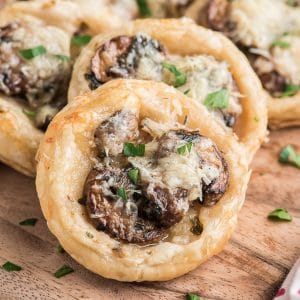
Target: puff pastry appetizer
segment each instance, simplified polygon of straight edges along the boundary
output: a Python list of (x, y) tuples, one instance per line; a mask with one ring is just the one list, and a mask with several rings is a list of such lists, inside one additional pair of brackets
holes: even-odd
[(93, 34), (102, 32), (117, 28), (136, 17), (138, 13), (136, 2), (132, 0), (120, 0), (116, 1), (104, 0), (32, 0), (14, 3), (10, 8), (11, 10), (27, 14), (31, 14), (45, 20), (50, 24), (60, 27), (72, 34), (78, 30), (82, 24), (83, 25), (87, 26), (90, 33)]
[(71, 256), (90, 270), (105, 277), (125, 281), (168, 280), (188, 272), (213, 255), (220, 251), (230, 236), (237, 221), (237, 214), (244, 200), (249, 175), (244, 150), (231, 133), (213, 119), (204, 107), (164, 83), (128, 79), (111, 81), (94, 91), (88, 92), (66, 106), (52, 121), (41, 143), (37, 157), (38, 161), (36, 185), (42, 209), (50, 229)]
[(47, 25), (42, 21), (31, 16), (11, 14), (4, 10), (0, 16), (0, 141), (0, 160), (6, 163), (27, 175), (35, 175), (35, 156), (40, 139), (44, 130), (52, 118), (66, 103), (66, 93), (71, 71), (69, 56), (70, 56), (70, 36), (59, 28)]
[(300, 60), (299, 56), (300, 48), (300, 2), (296, 0), (294, 1), (278, 0), (262, 0), (258, 1), (236, 0), (232, 1), (220, 0), (198, 0), (194, 7), (195, 11), (194, 17), (202, 16), (200, 22), (211, 28), (222, 32), (232, 39), (247, 55), (251, 64), (258, 75), (269, 97), (269, 127), (276, 128), (296, 125), (300, 125)]
[(249, 162), (265, 136), (267, 116), (265, 98), (258, 80), (245, 58), (231, 42), (221, 35), (196, 25), (191, 20), (185, 19), (178, 20), (174, 19), (158, 20), (148, 19), (135, 21), (124, 29), (107, 34), (96, 36), (92, 41), (82, 52), (75, 64), (69, 91), (69, 101), (74, 100), (75, 96), (98, 87), (104, 83), (116, 78), (132, 78), (162, 81), (177, 88), (188, 96), (204, 103), (216, 118), (231, 131), (231, 127), (248, 150)]

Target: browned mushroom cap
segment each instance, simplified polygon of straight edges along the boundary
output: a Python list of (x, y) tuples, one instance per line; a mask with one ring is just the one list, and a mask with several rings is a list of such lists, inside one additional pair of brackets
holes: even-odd
[(177, 223), (181, 221), (185, 214), (189, 206), (187, 197), (188, 195), (187, 190), (183, 188), (178, 188), (173, 191), (169, 188), (161, 186), (153, 182), (149, 183), (146, 189), (143, 194), (148, 199), (142, 203), (141, 213), (146, 216), (148, 219), (156, 221), (159, 225), (165, 228), (168, 228)]
[(151, 38), (144, 34), (138, 34), (135, 36), (118, 36), (108, 41), (97, 50), (91, 61), (91, 72), (84, 75), (89, 84), (90, 89), (95, 89), (102, 84), (114, 78), (134, 78), (140, 61), (144, 57), (155, 58), (157, 54), (164, 55), (164, 49), (157, 40)]
[(136, 114), (129, 110), (124, 110), (116, 112), (113, 116), (101, 123), (98, 127), (95, 132), (95, 142), (101, 155), (106, 153), (111, 156), (115, 156), (122, 153), (123, 147), (123, 143), (133, 141), (138, 137), (139, 133), (138, 128), (138, 118)]
[[(91, 69), (95, 77), (99, 82), (103, 83), (108, 81), (112, 79), (109, 69), (118, 64), (118, 59), (127, 52), (132, 43), (133, 38), (128, 36), (119, 36), (108, 41), (99, 48), (92, 59), (91, 65)], [(123, 78), (129, 75), (124, 73)]]
[(36, 109), (46, 104), (52, 103), (57, 108), (61, 108), (65, 103), (66, 86), (69, 80), (70, 72), (70, 62), (59, 59), (56, 56), (45, 53), (43, 56), (43, 63), (34, 63), (37, 58), (31, 59), (25, 59), (20, 53), (22, 49), (24, 40), (28, 39), (34, 35), (36, 31), (40, 29), (37, 25), (18, 22), (12, 22), (3, 27), (0, 27), (0, 92), (10, 96), (17, 96), (26, 100), (31, 108)]
[(233, 31), (234, 25), (229, 21), (228, 17), (230, 5), (229, 1), (225, 0), (211, 0), (208, 5), (207, 16), (207, 20), (208, 26), (212, 29), (223, 32), (225, 34), (229, 36), (230, 36), (232, 29)]
[(99, 164), (90, 173), (86, 181), (85, 188), (85, 193), (87, 197), (86, 205), (90, 216), (98, 230), (104, 231), (117, 240), (123, 240), (132, 243), (152, 243), (161, 240), (166, 234), (164, 230), (155, 223), (140, 217), (138, 210), (138, 202), (134, 201), (134, 186), (130, 181), (127, 175), (127, 171), (123, 169), (106, 166), (105, 167)]
[(168, 155), (173, 152), (176, 152), (178, 148), (178, 141), (183, 141), (186, 143), (192, 143), (192, 147), (197, 151), (199, 169), (204, 167), (208, 168), (216, 168), (218, 171), (218, 176), (209, 183), (202, 182), (203, 199), (197, 199), (206, 206), (212, 206), (221, 198), (227, 189), (229, 176), (227, 164), (217, 147), (211, 140), (200, 135), (198, 131), (176, 130), (172, 130), (162, 136), (159, 148), (157, 152), (158, 157), (161, 158)]

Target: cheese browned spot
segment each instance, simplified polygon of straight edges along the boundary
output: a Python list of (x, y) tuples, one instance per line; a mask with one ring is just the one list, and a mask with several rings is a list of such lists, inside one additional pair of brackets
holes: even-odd
[[(170, 85), (178, 86), (176, 87), (188, 96), (194, 98), (203, 103), (209, 94), (224, 89), (228, 90), (229, 94), (228, 106), (221, 109), (220, 108), (209, 109), (229, 127), (233, 127), (237, 118), (240, 114), (242, 109), (239, 101), (240, 95), (227, 63), (224, 61), (218, 61), (214, 57), (206, 55), (182, 56), (167, 53), (167, 49), (156, 40), (143, 33), (133, 36), (119, 36), (112, 39), (103, 44), (95, 53), (91, 60), (90, 71), (84, 76), (88, 82), (90, 89), (95, 89), (100, 85), (114, 78), (133, 78), (145, 80), (149, 80), (162, 81)], [(183, 75), (185, 79), (182, 84), (176, 85), (176, 77), (165, 64), (175, 68)]]
[[(0, 28), (0, 92), (6, 95), (20, 98), (29, 109), (35, 111), (37, 116), (36, 123), (37, 127), (43, 128), (48, 119), (52, 117), (65, 103), (66, 88), (70, 77), (70, 62), (65, 60), (59, 59), (56, 55), (64, 55), (65, 48), (59, 40), (66, 37), (60, 30), (54, 27), (46, 26), (34, 22), (30, 23), (26, 22), (17, 21), (8, 24)], [(37, 47), (45, 47), (46, 53), (29, 58), (23, 57), (21, 52), (25, 49), (33, 49)]]
[[(220, 199), (227, 189), (229, 175), (226, 162), (214, 143), (209, 139), (200, 135), (199, 133), (175, 124), (170, 127), (161, 125), (148, 119), (142, 120), (140, 128), (137, 121), (138, 117), (134, 112), (125, 109), (116, 113), (100, 124), (96, 131), (96, 143), (100, 155), (97, 162), (87, 178), (84, 190), (87, 197), (86, 205), (90, 217), (98, 230), (104, 231), (115, 239), (133, 243), (150, 243), (156, 242), (168, 236), (168, 229), (179, 223), (189, 212), (191, 208), (195, 214), (195, 205), (202, 205), (209, 206), (213, 205)], [(120, 146), (129, 141), (133, 143), (145, 143), (145, 154), (141, 156), (124, 156)], [(133, 181), (129, 174), (132, 169), (138, 170), (138, 177)]]

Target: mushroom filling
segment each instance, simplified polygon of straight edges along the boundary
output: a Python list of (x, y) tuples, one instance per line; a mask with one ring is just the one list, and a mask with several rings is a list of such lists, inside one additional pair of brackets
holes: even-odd
[(186, 10), (194, 1), (195, 0), (147, 0), (147, 4), (151, 13), (152, 18), (153, 17), (160, 18), (168, 18), (173, 17), (177, 18), (183, 16)]
[(300, 49), (300, 21), (299, 16), (300, 12), (299, 1), (273, 0), (250, 1), (242, 0), (229, 1), (225, 0), (213, 0), (208, 3), (207, 18), (207, 25), (211, 28), (222, 32), (234, 41), (245, 53), (260, 79), (265, 89), (274, 97), (292, 96), (300, 90), (300, 59), (299, 55)]
[(89, 83), (90, 89), (95, 89), (102, 84), (115, 78), (132, 78), (148, 80), (162, 81), (177, 88), (188, 96), (196, 99), (204, 103), (212, 113), (222, 120), (229, 127), (233, 127), (237, 118), (241, 112), (241, 106), (239, 101), (240, 95), (227, 63), (223, 61), (217, 61), (214, 57), (206, 55), (184, 56), (169, 54), (163, 45), (156, 40), (145, 34), (141, 33), (134, 36), (118, 36), (108, 41), (98, 48), (91, 60), (90, 72), (84, 76)]
[(12, 22), (3, 27), (0, 27), (0, 93), (10, 96), (18, 97), (21, 104), (25, 107), (24, 111), (29, 112), (30, 117), (34, 119), (34, 123), (38, 128), (45, 129), (52, 118), (65, 104), (66, 98), (67, 87), (70, 75), (70, 65), (69, 58), (64, 55), (65, 49), (60, 39), (65, 37), (58, 28), (42, 26), (40, 23)]
[[(196, 206), (211, 206), (218, 202), (227, 189), (229, 175), (226, 162), (217, 147), (210, 139), (200, 135), (198, 131), (193, 131), (181, 125), (175, 125), (171, 128), (148, 119), (143, 119), (140, 127), (138, 121), (138, 115), (131, 110), (123, 109), (100, 124), (95, 133), (95, 142), (99, 154), (97, 162), (87, 177), (84, 189), (87, 211), (97, 229), (105, 232), (117, 240), (121, 240), (130, 243), (139, 243), (146, 244), (160, 241), (168, 236), (168, 230), (177, 224)], [(200, 227), (199, 219), (193, 221)]]

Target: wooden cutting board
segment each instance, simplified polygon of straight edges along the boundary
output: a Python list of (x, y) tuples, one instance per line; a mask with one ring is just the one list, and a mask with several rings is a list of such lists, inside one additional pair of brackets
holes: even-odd
[[(300, 255), (300, 170), (277, 162), (280, 149), (291, 142), (300, 148), (300, 128), (275, 132), (270, 135), (270, 142), (259, 151), (253, 164), (253, 172), (246, 200), (239, 217), (239, 225), (230, 242), (220, 254), (214, 257), (192, 272), (178, 279), (161, 283), (122, 283), (102, 278), (86, 270), (65, 254), (56, 254), (57, 241), (49, 232), (41, 212), (35, 191), (34, 180), (23, 176), (0, 164), (0, 265), (9, 260), (23, 267), (23, 271), (9, 273), (0, 268), (0, 299), (147, 299), (184, 299), (186, 292), (194, 292), (207, 299), (272, 299), (293, 264)], [(279, 207), (287, 208), (293, 217), (293, 221), (289, 223), (270, 222), (266, 217), (270, 211)], [(54, 278), (53, 273), (64, 264), (68, 264), (74, 268), (75, 272), (59, 279)], [(39, 219), (35, 227), (23, 227), (17, 224), (22, 220), (34, 217)]]

